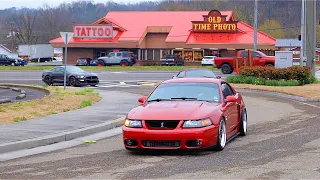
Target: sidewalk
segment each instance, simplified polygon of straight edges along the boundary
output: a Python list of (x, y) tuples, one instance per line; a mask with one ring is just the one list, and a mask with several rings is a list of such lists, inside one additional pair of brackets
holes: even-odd
[(120, 126), (123, 122), (122, 118), (116, 121), (113, 120), (123, 117), (134, 107), (138, 105), (138, 95), (112, 91), (98, 91), (102, 97), (101, 101), (89, 107), (59, 114), (52, 115), (45, 117), (11, 124), (5, 125), (0, 125), (0, 153), (8, 152), (17, 150), (30, 148), (38, 146), (46, 145), (75, 138), (99, 132), (118, 126)]

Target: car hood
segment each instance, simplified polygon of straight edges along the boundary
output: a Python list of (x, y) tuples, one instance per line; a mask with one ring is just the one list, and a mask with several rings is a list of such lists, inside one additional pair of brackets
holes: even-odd
[(89, 72), (83, 72), (79, 73), (70, 73), (73, 74), (81, 76), (97, 76), (97, 74)]
[(128, 119), (154, 120), (193, 120), (205, 118), (211, 116), (213, 112), (219, 108), (218, 103), (213, 103), (197, 101), (165, 101), (163, 102), (154, 102), (144, 105), (139, 106), (135, 108), (128, 113)]

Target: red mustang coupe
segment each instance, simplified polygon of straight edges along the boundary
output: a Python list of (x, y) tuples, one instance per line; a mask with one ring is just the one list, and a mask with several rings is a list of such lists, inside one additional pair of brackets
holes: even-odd
[(227, 142), (238, 135), (246, 136), (247, 130), (247, 112), (241, 95), (232, 88), (228, 83), (221, 79), (209, 78), (178, 78), (164, 81), (158, 85), (148, 97), (141, 97), (139, 101), (141, 105), (131, 110), (126, 117), (123, 129), (123, 141), (126, 149), (130, 150), (147, 149), (195, 149), (212, 147), (219, 151), (223, 150)]

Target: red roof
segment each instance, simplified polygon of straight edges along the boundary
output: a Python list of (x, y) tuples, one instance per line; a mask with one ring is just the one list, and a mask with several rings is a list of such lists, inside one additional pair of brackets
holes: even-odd
[[(238, 22), (238, 30), (241, 32), (235, 33), (229, 33), (229, 38), (227, 33), (200, 33), (190, 32), (192, 25), (192, 21), (203, 21), (203, 16), (208, 15), (209, 11), (127, 11), (123, 12), (109, 12), (105, 17), (92, 23), (95, 24), (101, 22), (101, 20), (107, 21), (125, 31), (111, 42), (124, 41), (138, 41), (145, 36), (145, 33), (148, 27), (170, 27), (171, 29), (166, 39), (166, 42), (177, 42), (196, 43), (217, 43), (221, 44), (221, 42), (226, 43), (244, 44), (249, 43), (253, 43), (253, 27), (250, 26), (242, 22)], [(275, 39), (259, 31), (258, 34), (258, 43), (269, 44), (275, 44)], [(226, 21), (234, 20), (233, 13), (232, 11), (220, 11), (222, 15), (227, 15)], [(96, 40), (81, 40), (81, 42), (109, 42), (105, 40)], [(50, 43), (57, 43), (62, 42), (61, 37), (50, 41)], [(211, 34), (216, 37), (211, 38)], [(76, 41), (71, 40), (71, 43)]]

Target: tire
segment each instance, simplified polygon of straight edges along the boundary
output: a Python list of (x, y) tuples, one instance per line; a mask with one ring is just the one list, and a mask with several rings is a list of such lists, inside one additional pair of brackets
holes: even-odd
[(49, 75), (46, 75), (44, 79), (45, 83), (50, 86), (51, 85), (53, 84), (52, 79)]
[(15, 66), (15, 63), (13, 62), (12, 61), (11, 66)]
[(98, 61), (97, 66), (105, 66), (105, 63), (102, 61)]
[(233, 71), (232, 67), (228, 64), (223, 64), (221, 67), (221, 72), (224, 74), (231, 74)]
[(94, 87), (98, 84), (93, 84), (95, 85), (90, 85), (90, 86)]
[(265, 66), (273, 67), (274, 65), (271, 63), (267, 63)]
[(128, 62), (124, 60), (123, 59), (120, 63), (120, 66), (124, 66), (122, 67), (128, 66)]
[(77, 86), (76, 79), (74, 76), (71, 76), (69, 79), (69, 85), (72, 86), (76, 87)]
[(247, 133), (247, 112), (245, 108), (242, 110), (240, 125), (239, 133), (240, 131), (240, 136), (245, 136)]
[(225, 120), (223, 117), (220, 121), (219, 127), (218, 136), (217, 142), (214, 148), (214, 150), (218, 151), (222, 151), (225, 148), (227, 140), (226, 133), (226, 125)]

